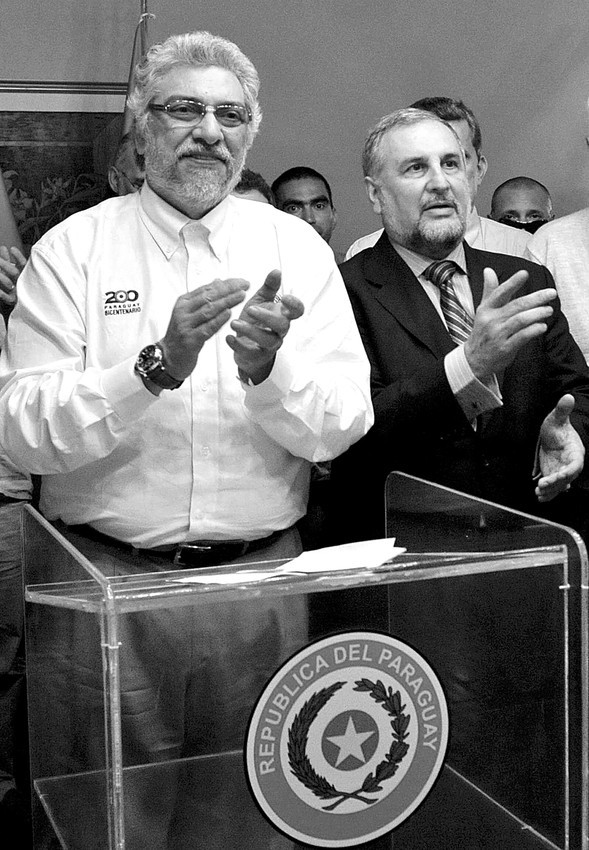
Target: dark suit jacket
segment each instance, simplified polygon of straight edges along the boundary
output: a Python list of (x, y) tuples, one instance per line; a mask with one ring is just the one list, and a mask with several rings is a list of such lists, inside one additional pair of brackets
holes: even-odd
[[(581, 352), (571, 336), (558, 300), (552, 303), (554, 308), (546, 334), (524, 346), (510, 366), (498, 376), (504, 406), (479, 418), (477, 430), (473, 430), (452, 393), (444, 369), (444, 357), (454, 346), (445, 326), (415, 277), (384, 235), (373, 248), (365, 250), (340, 267), (370, 362), (375, 424), (370, 432), (332, 465), (337, 526), (348, 525), (350, 539), (384, 535), (383, 488), (387, 473), (399, 470), (538, 515), (532, 474), (540, 423), (566, 391), (577, 398), (573, 421), (587, 447), (589, 443), (589, 371)], [(519, 293), (555, 286), (548, 269), (515, 257), (475, 250), (465, 244), (466, 261), (475, 307), (481, 302), (484, 267), (494, 268), (501, 283), (519, 269), (527, 269), (530, 278)]]

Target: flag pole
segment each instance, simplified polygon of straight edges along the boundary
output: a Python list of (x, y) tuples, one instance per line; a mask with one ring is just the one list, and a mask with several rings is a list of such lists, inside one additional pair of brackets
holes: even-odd
[(135, 72), (135, 66), (143, 57), (147, 51), (148, 41), (148, 19), (155, 19), (155, 15), (149, 12), (147, 6), (147, 0), (141, 0), (141, 14), (135, 30), (131, 58), (128, 80), (123, 121), (122, 136), (131, 131), (133, 122), (133, 118), (127, 106), (128, 99), (133, 87)]

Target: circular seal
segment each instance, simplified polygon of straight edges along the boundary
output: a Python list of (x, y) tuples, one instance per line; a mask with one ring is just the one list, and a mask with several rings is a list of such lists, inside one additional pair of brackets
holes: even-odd
[(255, 801), (273, 825), (292, 839), (316, 847), (351, 847), (385, 835), (405, 820), (423, 802), (442, 768), (447, 746), (449, 725), (447, 705), (440, 682), (429, 664), (410, 646), (388, 635), (367, 630), (336, 634), (309, 645), (289, 659), (272, 677), (257, 701), (248, 726), (245, 749), (246, 774)]

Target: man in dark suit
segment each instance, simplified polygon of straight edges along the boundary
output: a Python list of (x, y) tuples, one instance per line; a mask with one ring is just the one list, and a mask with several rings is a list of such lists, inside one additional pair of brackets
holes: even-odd
[[(375, 426), (333, 466), (337, 524), (350, 540), (377, 537), (384, 534), (383, 493), (385, 479), (390, 470), (400, 470), (504, 504), (538, 514), (540, 506), (562, 498), (583, 468), (585, 445), (589, 439), (589, 373), (562, 314), (551, 276), (544, 267), (513, 257), (471, 249), (463, 240), (469, 200), (463, 149), (451, 125), (430, 114), (406, 108), (380, 120), (365, 143), (363, 163), (367, 191), (374, 211), (382, 217), (385, 232), (377, 244), (340, 266), (371, 364)], [(432, 280), (432, 261), (450, 260), (449, 283)]]
[[(471, 249), (463, 240), (469, 201), (463, 150), (451, 125), (428, 113), (407, 108), (382, 119), (370, 134), (364, 147), (363, 164), (368, 196), (386, 231), (376, 244), (340, 266), (370, 362), (375, 423), (371, 431), (332, 465), (333, 494), (337, 499), (333, 525), (339, 541), (384, 536), (384, 483), (389, 471), (398, 470), (535, 514), (562, 503), (561, 519), (572, 521), (574, 482), (582, 472), (589, 431), (589, 372), (563, 315), (548, 269), (518, 258)], [(558, 611), (552, 573), (538, 575), (534, 593), (520, 577), (503, 574), (393, 585), (384, 614), (381, 595), (370, 589), (327, 613), (339, 628), (346, 626), (351, 612), (371, 624), (381, 608), (382, 627), (414, 645), (438, 671), (449, 700), (452, 728), (449, 764), (536, 828), (549, 833), (560, 820), (563, 709), (554, 640)], [(428, 829), (436, 846), (475, 850), (506, 845), (494, 833), (494, 823), (478, 829), (476, 817), (465, 807), (457, 819), (452, 808), (434, 802), (435, 793), (417, 818), (419, 838), (411, 846), (426, 846)], [(492, 546), (494, 530), (475, 512), (456, 533), (430, 515), (431, 532), (420, 535), (404, 516), (392, 516), (398, 543), (414, 550)], [(512, 661), (505, 636), (519, 635), (517, 662)], [(444, 826), (439, 813), (460, 825)]]

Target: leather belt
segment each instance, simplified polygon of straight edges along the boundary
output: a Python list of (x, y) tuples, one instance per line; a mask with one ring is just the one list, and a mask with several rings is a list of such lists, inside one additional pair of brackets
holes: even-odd
[(139, 548), (98, 531), (87, 524), (67, 526), (68, 530), (72, 532), (96, 541), (115, 546), (126, 551), (131, 551), (151, 557), (157, 557), (171, 561), (176, 567), (197, 568), (204, 568), (222, 564), (264, 548), (275, 542), (285, 533), (286, 529), (276, 531), (266, 537), (251, 541), (240, 540), (222, 541), (201, 540), (147, 549)]

